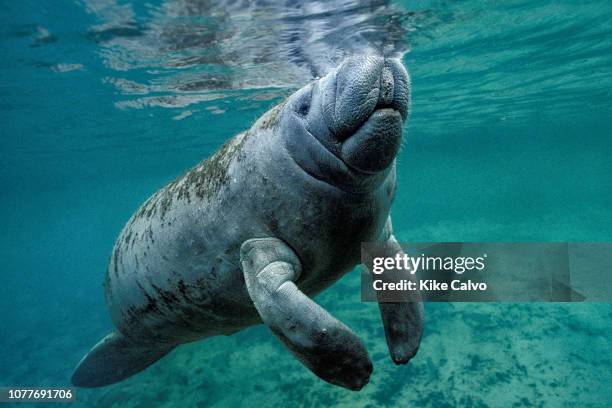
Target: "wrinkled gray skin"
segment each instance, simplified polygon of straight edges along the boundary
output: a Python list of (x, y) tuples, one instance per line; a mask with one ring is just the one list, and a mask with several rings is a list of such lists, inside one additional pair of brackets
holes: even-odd
[[(152, 196), (126, 224), (113, 249), (105, 284), (108, 307), (117, 330), (98, 343), (77, 367), (72, 379), (74, 385), (94, 387), (117, 382), (145, 368), (178, 345), (215, 335), (227, 335), (263, 321), (302, 363), (326, 381), (357, 391), (367, 383), (372, 367), (366, 349), (353, 332), (310, 299), (350, 271), (360, 262), (360, 243), (366, 241), (389, 241), (399, 250), (392, 235), (389, 213), (396, 185), (395, 157), (401, 144), (402, 128), (409, 105), (409, 78), (399, 61), (375, 57), (351, 57), (325, 77), (304, 87), (260, 118), (250, 130), (231, 139), (214, 155)], [(422, 305), (416, 303), (380, 304), (390, 354), (396, 363), (405, 363), (416, 353), (422, 332)]]

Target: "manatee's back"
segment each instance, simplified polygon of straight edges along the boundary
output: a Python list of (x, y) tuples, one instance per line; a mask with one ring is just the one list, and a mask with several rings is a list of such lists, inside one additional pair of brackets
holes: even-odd
[[(230, 140), (211, 157), (170, 183), (147, 200), (128, 222), (116, 242), (109, 264), (105, 286), (108, 305), (113, 321), (120, 331), (139, 337), (172, 337), (181, 341), (230, 330), (218, 318), (221, 311), (234, 310), (247, 320), (253, 316), (254, 309), (244, 306), (248, 294), (239, 289), (244, 286), (238, 269), (238, 251), (242, 234), (238, 229), (240, 221), (230, 207), (234, 204), (227, 198), (233, 163), (241, 158), (242, 146), (247, 136), (243, 133)], [(232, 293), (227, 288), (235, 288)]]
[(115, 244), (108, 267), (105, 285), (107, 302), (112, 319), (117, 329), (98, 342), (80, 362), (72, 377), (73, 384), (83, 387), (103, 386), (120, 381), (148, 367), (179, 344), (212, 335), (231, 333), (258, 322), (259, 318), (248, 296), (238, 264), (240, 243), (244, 236), (237, 237), (239, 219), (232, 218), (230, 186), (234, 167), (241, 158), (241, 149), (246, 136), (242, 134), (230, 140), (214, 155), (160, 190), (145, 202), (126, 224)]

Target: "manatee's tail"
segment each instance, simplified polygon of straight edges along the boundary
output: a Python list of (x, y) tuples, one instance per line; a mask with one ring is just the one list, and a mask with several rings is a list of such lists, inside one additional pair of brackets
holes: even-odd
[(121, 381), (143, 370), (170, 352), (175, 346), (149, 343), (140, 343), (134, 342), (117, 332), (112, 332), (97, 343), (79, 363), (72, 376), (71, 381), (73, 385), (81, 387), (100, 387)]

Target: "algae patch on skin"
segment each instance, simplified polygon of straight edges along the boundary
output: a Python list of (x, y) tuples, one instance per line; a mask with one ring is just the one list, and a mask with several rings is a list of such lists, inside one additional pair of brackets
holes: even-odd
[[(243, 132), (228, 141), (212, 156), (187, 173), (176, 185), (177, 188), (181, 184), (179, 191), (179, 197), (182, 192), (188, 196), (188, 189), (193, 186), (195, 193), (198, 198), (205, 198), (209, 200), (216, 196), (220, 189), (228, 181), (228, 172), (230, 164), (240, 155), (244, 143), (249, 136), (249, 132)], [(171, 184), (166, 188), (170, 194), (175, 186)]]
[(269, 129), (275, 127), (280, 119), (280, 115), (287, 101), (284, 101), (274, 107), (267, 112), (258, 120), (255, 123), (252, 127), (252, 130), (257, 130), (261, 129), (262, 130)]
[(280, 119), (285, 102), (284, 101), (271, 109), (258, 120), (249, 131), (240, 133), (226, 142), (217, 152), (207, 159), (201, 162), (193, 168), (173, 181), (146, 201), (129, 223), (144, 217), (148, 219), (160, 211), (162, 221), (173, 204), (174, 200), (186, 200), (190, 203), (193, 195), (199, 199), (212, 200), (218, 193), (221, 188), (228, 181), (228, 171), (231, 164), (235, 159), (239, 159), (244, 143), (254, 130), (264, 130), (274, 128)]
[(221, 188), (228, 181), (228, 170), (231, 164), (241, 154), (243, 145), (250, 133), (244, 131), (228, 141), (214, 154), (184, 174), (178, 177), (153, 196), (141, 207), (133, 218), (135, 220), (145, 217), (150, 218), (159, 211), (162, 221), (176, 200), (186, 200), (190, 203), (194, 195), (199, 199), (211, 200), (215, 197)]

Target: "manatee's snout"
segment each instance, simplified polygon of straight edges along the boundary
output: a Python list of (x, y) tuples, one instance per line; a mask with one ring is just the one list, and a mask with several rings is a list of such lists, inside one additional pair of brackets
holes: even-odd
[(398, 59), (370, 57), (356, 57), (348, 59), (330, 75), (324, 79), (322, 86), (322, 105), (323, 115), (328, 127), (338, 142), (342, 143), (340, 154), (341, 159), (352, 168), (365, 172), (378, 172), (389, 166), (400, 149), (403, 123), (407, 116), (410, 97), (410, 87), (408, 74)]

